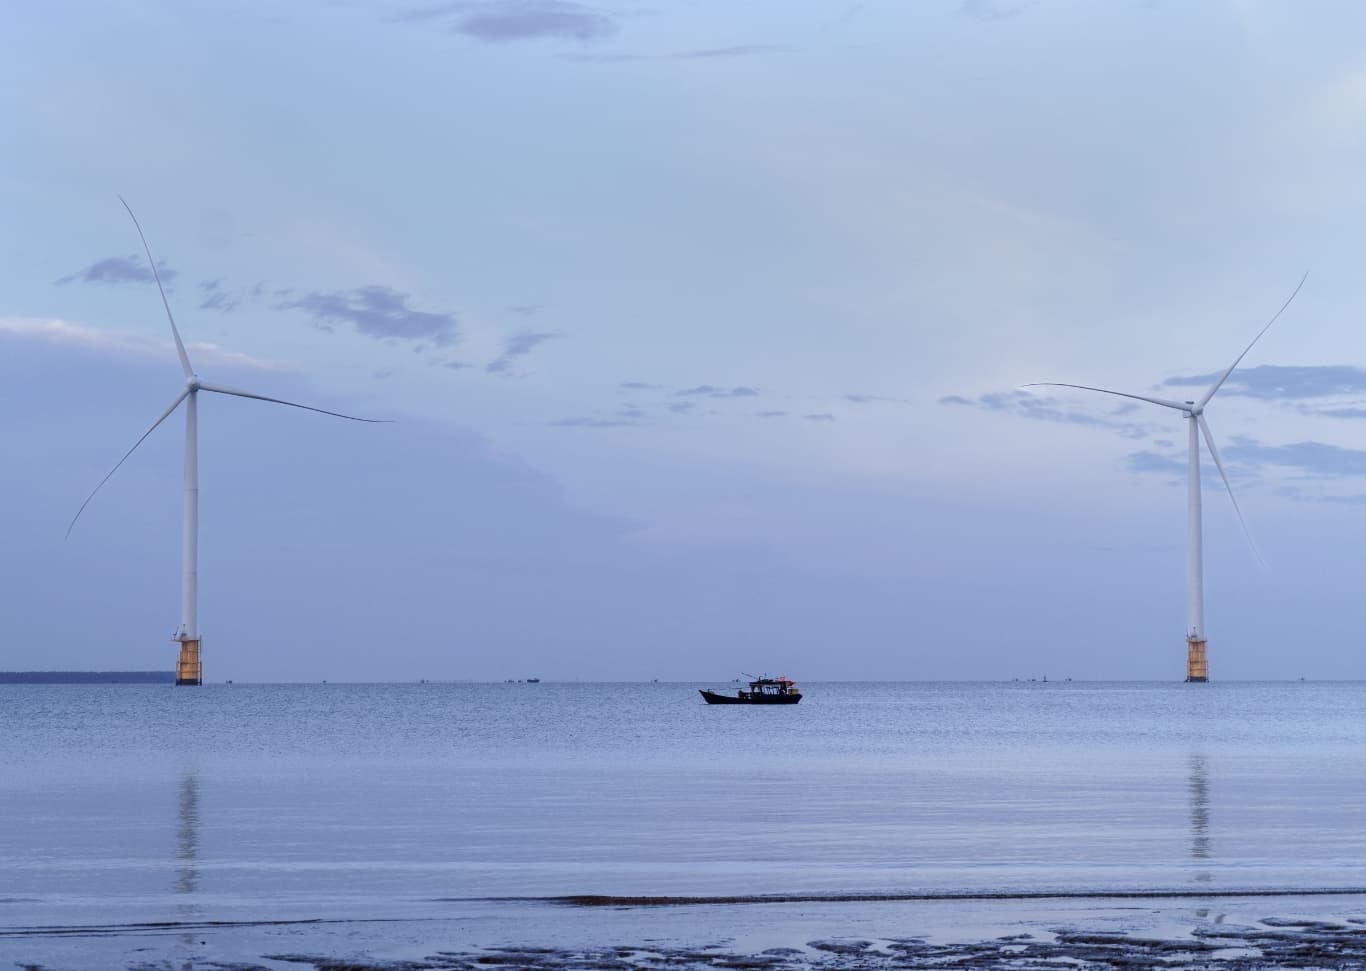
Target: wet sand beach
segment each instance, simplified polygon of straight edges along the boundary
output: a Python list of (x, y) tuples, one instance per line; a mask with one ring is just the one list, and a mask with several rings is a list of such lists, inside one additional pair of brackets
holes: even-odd
[(531, 971), (692, 969), (713, 968), (762, 971), (850, 971), (854, 969), (953, 968), (1010, 971), (1041, 968), (1218, 968), (1233, 971), (1268, 968), (1366, 968), (1366, 895), (1332, 896), (1259, 895), (1160, 905), (1134, 898), (1032, 900), (726, 904), (603, 908), (501, 901), (471, 902), (453, 917), (181, 923), (18, 929), (0, 931), (0, 952), (23, 969), (110, 971), (313, 969), (320, 971), (467, 971), (517, 967)]

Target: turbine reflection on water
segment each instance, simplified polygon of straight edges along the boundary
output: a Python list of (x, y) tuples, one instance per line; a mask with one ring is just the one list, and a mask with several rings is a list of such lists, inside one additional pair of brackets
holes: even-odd
[(179, 787), (175, 858), (177, 862), (174, 890), (176, 894), (193, 894), (198, 888), (198, 871), (197, 867), (199, 812), (199, 786), (197, 774), (188, 773), (182, 777)]
[[(177, 824), (175, 837), (173, 893), (186, 897), (175, 907), (178, 922), (189, 924), (202, 918), (200, 907), (193, 901), (199, 885), (198, 864), (200, 807), (199, 780), (197, 774), (189, 770), (181, 777), (177, 803)], [(191, 951), (197, 943), (194, 931), (188, 929), (180, 939), (187, 951), (182, 967), (188, 971), (194, 966), (194, 956)]]
[[(1207, 760), (1203, 754), (1193, 753), (1189, 758), (1188, 790), (1190, 799), (1191, 842), (1190, 856), (1198, 865), (1207, 866), (1211, 856), (1209, 786)], [(1212, 878), (1209, 869), (1198, 869), (1193, 878), (1198, 882), (1210, 882)]]

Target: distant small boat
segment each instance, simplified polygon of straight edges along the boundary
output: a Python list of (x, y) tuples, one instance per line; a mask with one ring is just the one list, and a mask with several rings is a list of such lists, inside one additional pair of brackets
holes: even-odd
[(802, 695), (793, 681), (784, 677), (773, 678), (759, 677), (749, 682), (749, 690), (740, 690), (734, 695), (721, 694), (704, 689), (699, 690), (707, 704), (796, 704), (800, 702)]
[(526, 679), (526, 683), (539, 683), (540, 679), (536, 677)]

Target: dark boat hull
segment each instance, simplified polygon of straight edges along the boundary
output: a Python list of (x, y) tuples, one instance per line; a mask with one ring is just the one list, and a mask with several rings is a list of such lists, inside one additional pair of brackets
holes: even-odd
[(798, 693), (788, 694), (754, 694), (748, 693), (744, 696), (728, 695), (720, 694), (703, 689), (699, 689), (702, 696), (708, 704), (796, 704), (800, 701), (802, 696)]

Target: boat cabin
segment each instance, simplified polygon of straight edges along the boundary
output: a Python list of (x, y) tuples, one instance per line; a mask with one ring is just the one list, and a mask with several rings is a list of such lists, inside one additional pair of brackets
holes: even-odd
[(741, 697), (749, 696), (774, 697), (800, 694), (794, 682), (784, 677), (776, 678), (760, 678), (750, 682), (748, 692), (739, 692)]

